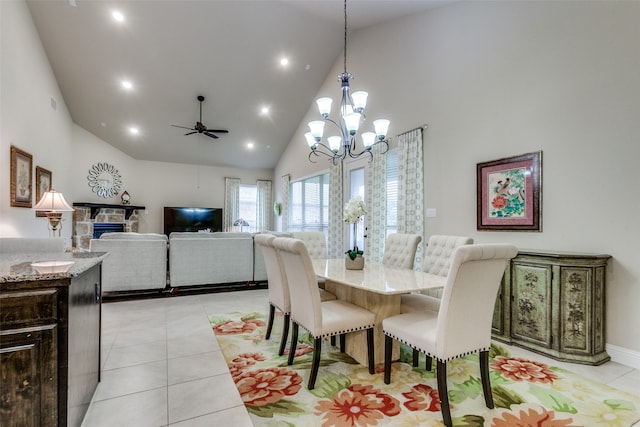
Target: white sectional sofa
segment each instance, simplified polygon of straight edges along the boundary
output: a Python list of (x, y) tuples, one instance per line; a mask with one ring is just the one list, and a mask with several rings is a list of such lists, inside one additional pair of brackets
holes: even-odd
[(252, 282), (254, 261), (253, 236), (249, 233), (240, 233), (218, 232), (210, 233), (186, 232), (174, 232), (169, 235), (169, 255), (170, 287), (174, 287), (239, 282)]
[[(212, 233), (190, 232), (174, 232), (167, 238), (164, 234), (146, 233), (103, 233), (99, 239), (92, 239), (90, 243), (90, 251), (106, 252), (110, 254), (103, 263), (103, 292), (113, 292), (151, 290), (161, 290), (170, 288), (247, 282), (245, 283), (267, 282), (267, 275), (263, 257), (259, 245), (254, 244), (252, 233), (216, 232)], [(264, 232), (278, 236), (290, 237), (292, 233), (280, 232)], [(169, 271), (167, 283), (167, 266)]]
[(102, 267), (102, 288), (103, 292), (163, 289), (166, 287), (167, 267), (167, 237), (163, 234), (123, 232), (101, 234), (100, 239), (91, 239), (90, 244), (90, 252), (108, 252), (109, 256), (104, 259)]

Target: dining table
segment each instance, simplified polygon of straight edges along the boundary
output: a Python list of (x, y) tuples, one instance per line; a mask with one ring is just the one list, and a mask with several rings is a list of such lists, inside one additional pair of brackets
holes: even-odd
[[(384, 359), (384, 335), (382, 329), (382, 320), (386, 318), (400, 313), (401, 295), (409, 293), (441, 288), (445, 285), (446, 277), (434, 274), (408, 269), (387, 266), (381, 263), (366, 260), (363, 270), (352, 270), (345, 268), (345, 258), (337, 259), (313, 259), (312, 263), (317, 276), (325, 279), (325, 290), (336, 295), (337, 299), (346, 301), (366, 309), (375, 314), (374, 343), (374, 354), (376, 364), (381, 363)], [(367, 344), (365, 331), (358, 331), (346, 334), (345, 345), (345, 351), (361, 364), (367, 365)], [(400, 356), (399, 345), (396, 340), (393, 350), (392, 357), (396, 361)]]

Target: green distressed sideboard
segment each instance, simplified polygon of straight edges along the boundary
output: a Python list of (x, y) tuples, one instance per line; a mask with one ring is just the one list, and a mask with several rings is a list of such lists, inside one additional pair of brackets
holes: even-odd
[(497, 299), (493, 318), (492, 335), (494, 339), (525, 348), (559, 360), (594, 365), (601, 364), (611, 359), (605, 350), (605, 306), (606, 268), (611, 255), (578, 253), (519, 250), (518, 255), (508, 264)]

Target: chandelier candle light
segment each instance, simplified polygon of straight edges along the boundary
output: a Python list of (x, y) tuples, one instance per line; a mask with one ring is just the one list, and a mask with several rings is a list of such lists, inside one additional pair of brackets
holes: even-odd
[[(354, 76), (347, 72), (347, 0), (344, 0), (344, 72), (337, 77), (341, 85), (342, 96), (339, 115), (337, 121), (330, 118), (332, 99), (327, 97), (320, 98), (316, 101), (322, 120), (312, 121), (308, 123), (310, 131), (304, 134), (310, 149), (309, 160), (315, 163), (312, 157), (327, 156), (335, 164), (344, 159), (347, 155), (352, 158), (356, 158), (368, 153), (373, 161), (372, 147), (378, 144), (384, 144), (384, 153), (389, 149), (387, 135), (390, 120), (380, 119), (373, 122), (375, 132), (365, 132), (361, 134), (363, 149), (359, 152), (356, 147), (356, 135), (359, 128), (365, 119), (365, 109), (368, 93), (363, 91), (358, 91), (350, 94), (349, 80)], [(326, 121), (333, 123), (340, 132), (339, 136), (331, 136), (327, 138), (328, 145), (322, 142), (324, 127)]]
[(358, 270), (363, 269), (364, 265), (363, 251), (358, 248), (357, 243), (357, 224), (367, 212), (365, 203), (359, 198), (350, 199), (345, 205), (344, 210), (344, 222), (353, 225), (354, 241), (354, 248), (346, 251), (345, 264), (345, 269)]

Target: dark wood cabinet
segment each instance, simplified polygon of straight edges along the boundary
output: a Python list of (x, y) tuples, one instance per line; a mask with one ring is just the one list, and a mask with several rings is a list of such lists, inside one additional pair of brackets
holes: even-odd
[(80, 426), (99, 379), (100, 359), (100, 294), (101, 264), (96, 264), (77, 276), (51, 280), (28, 280), (0, 284), (0, 426)]
[(536, 351), (559, 360), (596, 365), (609, 361), (609, 357), (605, 350), (605, 301), (606, 271), (609, 255), (531, 251), (519, 251), (518, 255), (508, 265), (496, 303), (493, 321), (493, 338)]
[(57, 381), (56, 324), (51, 324), (0, 335), (0, 376), (1, 380), (0, 389), (0, 425), (7, 426), (52, 426), (57, 425)]

